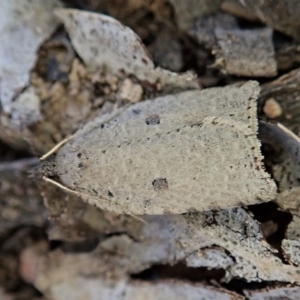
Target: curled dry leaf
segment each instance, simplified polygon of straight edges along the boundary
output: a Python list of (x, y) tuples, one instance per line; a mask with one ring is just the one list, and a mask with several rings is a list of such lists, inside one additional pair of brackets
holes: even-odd
[(256, 136), (257, 132), (256, 99), (259, 92), (258, 84), (253, 81), (245, 84), (240, 87), (230, 86), (199, 91), (195, 90), (138, 103), (126, 109), (122, 109), (91, 122), (60, 150), (56, 158), (55, 172), (63, 184), (72, 192), (83, 197), (88, 202), (106, 210), (118, 213), (147, 214), (183, 213), (191, 210), (198, 211), (252, 204), (272, 200), (276, 193), (276, 186), (264, 169), (261, 161), (260, 144)]
[(272, 77), (277, 75), (277, 69), (273, 44), (272, 39), (272, 29), (268, 28), (248, 30), (242, 29), (225, 30), (220, 28), (215, 30), (215, 33), (219, 47), (215, 50), (216, 56), (216, 61), (215, 66), (221, 67), (226, 73), (235, 75), (251, 77)]
[(0, 96), (2, 107), (5, 113), (11, 113), (11, 108), (12, 100), (29, 84), (30, 72), (34, 65), (36, 60), (36, 52), (43, 41), (49, 37), (58, 25), (58, 23), (53, 14), (53, 9), (62, 6), (58, 0), (39, 1), (41, 0), (25, 0), (21, 2), (17, 0), (10, 1), (3, 1), (1, 4), (0, 17), (1, 21), (0, 28)]
[(177, 90), (198, 89), (199, 85), (195, 76), (191, 74), (178, 74), (159, 68), (155, 68), (153, 63), (139, 37), (129, 28), (124, 26), (119, 22), (111, 17), (99, 14), (69, 9), (58, 9), (55, 13), (64, 24), (70, 36), (72, 43), (78, 54), (83, 60), (85, 64), (90, 71), (95, 71), (104, 65), (110, 73), (117, 74), (124, 72), (129, 75), (133, 75), (145, 84), (153, 86), (154, 90), (159, 90), (163, 89), (165, 93), (173, 93)]

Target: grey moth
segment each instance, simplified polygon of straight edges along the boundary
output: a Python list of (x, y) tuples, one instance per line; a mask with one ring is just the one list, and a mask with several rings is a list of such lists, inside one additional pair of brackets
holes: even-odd
[(257, 132), (258, 124), (256, 113), (256, 101), (259, 91), (259, 84), (253, 80), (240, 86), (236, 85), (202, 90), (193, 90), (140, 102), (126, 108), (115, 111), (110, 115), (104, 115), (89, 123), (61, 148), (55, 158), (56, 172), (60, 182), (66, 189), (79, 195), (86, 201), (102, 209), (118, 213), (127, 213), (136, 215), (151, 214), (178, 214), (193, 211), (201, 211), (253, 204), (273, 200), (276, 194), (276, 185), (264, 169)]

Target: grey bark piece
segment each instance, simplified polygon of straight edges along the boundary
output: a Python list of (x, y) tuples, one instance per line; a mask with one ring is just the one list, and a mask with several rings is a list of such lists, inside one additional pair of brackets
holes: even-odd
[[(134, 242), (126, 237), (116, 237), (103, 241), (100, 247), (107, 252), (111, 253), (118, 248), (118, 255), (123, 254), (128, 260), (129, 272), (134, 273), (148, 267), (152, 264), (164, 264), (184, 261), (189, 267), (204, 267), (222, 269), (226, 270), (225, 280), (229, 281), (233, 278), (242, 278), (249, 282), (254, 281), (259, 282), (265, 280), (269, 280), (299, 282), (300, 276), (297, 267), (286, 265), (275, 255), (276, 251), (271, 248), (264, 240), (258, 223), (253, 220), (247, 212), (239, 208), (234, 209), (197, 213), (181, 216), (148, 216), (144, 218), (148, 223), (141, 232), (143, 239), (143, 244)], [(135, 259), (140, 256), (140, 260)], [(189, 259), (194, 256), (194, 260)], [(226, 250), (225, 254), (222, 249)]]
[(177, 19), (178, 25), (181, 29), (185, 30), (189, 29), (194, 22), (195, 18), (205, 15), (208, 15), (218, 10), (219, 6), (222, 1), (220, 0), (170, 0), (170, 1), (174, 8)]
[(215, 32), (218, 42), (219, 47), (216, 51), (216, 65), (220, 64), (224, 69), (226, 73), (235, 75), (253, 77), (274, 77), (277, 73), (277, 69), (274, 49), (272, 41), (272, 29), (268, 28), (263, 29), (247, 30), (242, 29), (230, 30), (216, 29)]
[(212, 243), (227, 250), (234, 259), (235, 263), (226, 269), (226, 280), (236, 277), (243, 278), (249, 281), (257, 281), (270, 280), (294, 282), (299, 282), (300, 274), (298, 268), (283, 264), (281, 260), (274, 255), (274, 251), (264, 240), (258, 224), (243, 209), (237, 208), (236, 209), (213, 211), (205, 213), (193, 214), (189, 216), (185, 217), (189, 225), (193, 224), (199, 231), (203, 235)]
[(200, 44), (204, 44), (207, 48), (211, 49), (216, 43), (215, 29), (220, 28), (225, 30), (230, 29), (238, 29), (239, 27), (237, 21), (235, 17), (229, 14), (221, 12), (219, 12), (206, 16), (199, 17), (195, 22), (195, 25), (188, 31), (190, 35), (194, 37)]
[(299, 18), (300, 8), (300, 4), (298, 0), (283, 0), (275, 2), (271, 0), (239, 0), (241, 4), (245, 6), (250, 12), (254, 14), (264, 22), (270, 26), (284, 33), (293, 37), (294, 39), (299, 40), (300, 38), (300, 22)]
[[(249, 82), (241, 87), (230, 86), (223, 88), (208, 89), (203, 91), (190, 91), (136, 104), (123, 111), (119, 111), (119, 116), (113, 118), (107, 115), (89, 124), (60, 150), (56, 158), (57, 172), (63, 184), (70, 188), (82, 193), (83, 199), (103, 209), (118, 213), (146, 214), (182, 213), (191, 210), (198, 211), (252, 204), (273, 199), (276, 192), (275, 184), (264, 170), (261, 161), (260, 144), (256, 137), (257, 125), (255, 100), (258, 93), (258, 86), (256, 82)], [(107, 118), (111, 118), (111, 122), (106, 122)]]
[(36, 52), (41, 43), (50, 36), (57, 26), (58, 22), (53, 15), (53, 8), (62, 6), (58, 0), (33, 0), (35, 1), (27, 0), (21, 1), (15, 0), (10, 1), (1, 1), (0, 20), (1, 18), (0, 27), (0, 94), (1, 104), (5, 113), (10, 113), (11, 109), (11, 101), (29, 82), (30, 71), (33, 67), (36, 59)]
[(265, 299), (280, 300), (284, 299), (299, 300), (300, 298), (300, 287), (296, 287), (288, 286), (286, 287), (270, 288), (263, 290), (244, 290), (244, 293), (247, 298), (247, 299), (252, 300), (267, 300)]
[(179, 74), (155, 67), (139, 37), (129, 28), (124, 26), (116, 20), (110, 17), (100, 14), (68, 9), (58, 9), (56, 14), (63, 22), (70, 36), (73, 45), (79, 55), (83, 60), (89, 70), (93, 72), (102, 66), (106, 67), (108, 71), (114, 74), (118, 74), (122, 72), (136, 76), (139, 80), (148, 82), (150, 84), (155, 86), (159, 83), (165, 92), (174, 92), (174, 90), (198, 89), (199, 85), (196, 76), (188, 73), (184, 74)]

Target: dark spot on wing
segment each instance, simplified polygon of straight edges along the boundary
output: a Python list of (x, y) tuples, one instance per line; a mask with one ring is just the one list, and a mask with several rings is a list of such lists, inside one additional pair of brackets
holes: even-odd
[(160, 119), (159, 115), (155, 114), (153, 115), (151, 115), (147, 117), (145, 122), (146, 122), (147, 125), (155, 125), (160, 124)]
[(166, 178), (157, 178), (153, 180), (152, 184), (154, 188), (155, 191), (160, 192), (158, 191), (163, 191), (168, 190), (168, 183)]

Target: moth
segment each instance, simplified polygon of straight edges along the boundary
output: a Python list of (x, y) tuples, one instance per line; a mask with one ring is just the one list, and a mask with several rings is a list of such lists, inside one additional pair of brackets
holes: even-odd
[(178, 214), (194, 211), (201, 211), (253, 204), (273, 200), (276, 194), (276, 185), (264, 168), (260, 148), (260, 142), (257, 137), (258, 122), (256, 112), (256, 101), (259, 91), (259, 84), (253, 80), (240, 86), (236, 85), (202, 90), (193, 90), (140, 102), (126, 108), (115, 111), (110, 115), (105, 115), (89, 123), (59, 150), (55, 158), (55, 173), (62, 186), (69, 191), (78, 194), (86, 201), (102, 209), (117, 213), (129, 213), (134, 215), (153, 214)]

